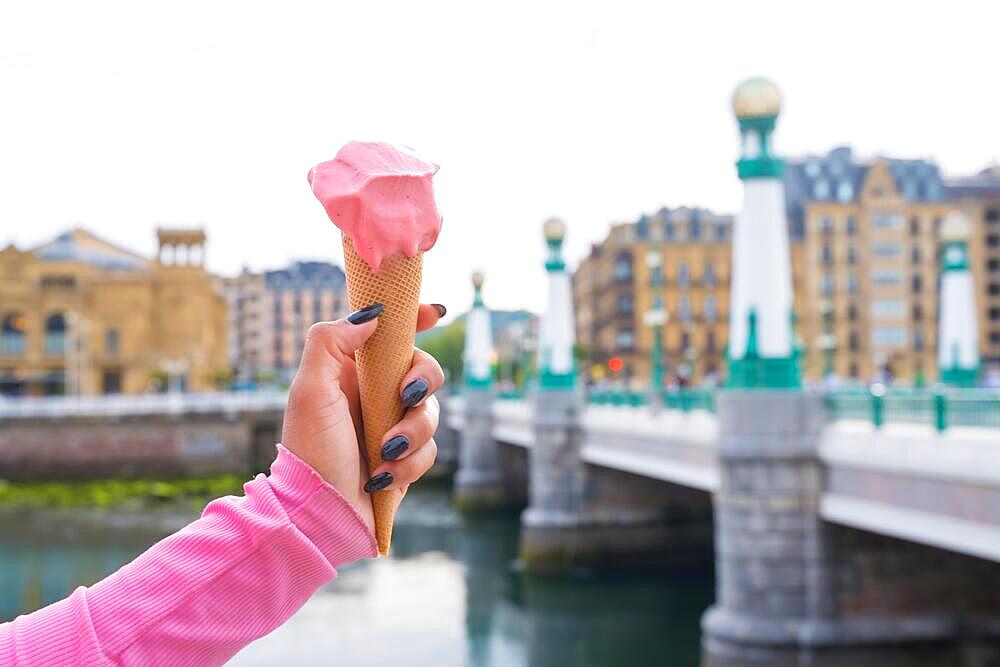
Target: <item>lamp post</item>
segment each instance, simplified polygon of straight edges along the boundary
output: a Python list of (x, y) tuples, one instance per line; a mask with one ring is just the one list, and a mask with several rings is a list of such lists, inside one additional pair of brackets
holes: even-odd
[[(644, 324), (652, 329), (653, 337), (653, 343), (651, 352), (650, 395), (650, 404), (654, 411), (658, 409), (660, 402), (660, 393), (663, 384), (662, 351), (662, 330), (668, 319), (668, 315), (662, 304), (662, 300), (659, 295), (654, 295), (652, 308), (644, 314)], [(650, 270), (650, 286), (651, 290), (659, 284), (654, 275), (661, 265), (662, 261), (659, 251), (651, 250), (646, 254), (646, 263)]]

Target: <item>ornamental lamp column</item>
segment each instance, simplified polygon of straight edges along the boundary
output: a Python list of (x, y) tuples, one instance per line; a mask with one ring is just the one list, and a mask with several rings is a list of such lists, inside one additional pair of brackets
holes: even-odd
[(498, 445), (493, 437), (493, 402), (494, 398), (492, 371), (493, 347), (490, 317), (482, 298), (483, 274), (477, 271), (472, 276), (474, 295), (473, 305), (466, 319), (465, 344), (463, 355), (463, 410), (465, 418), (459, 441), (459, 464), (455, 479), (455, 505), (461, 511), (489, 511), (505, 506), (511, 500), (505, 496)]
[(744, 186), (743, 206), (734, 224), (732, 239), (732, 275), (727, 384), (731, 388), (752, 389), (796, 388), (800, 386), (800, 377), (791, 320), (793, 299), (784, 187), (782, 180), (783, 161), (772, 153), (772, 136), (780, 110), (781, 98), (777, 86), (767, 79), (755, 78), (742, 83), (734, 93), (733, 106), (739, 127), (742, 149), (736, 168)]
[(954, 211), (946, 217), (940, 231), (940, 238), (942, 243), (940, 309), (938, 344), (938, 364), (940, 380), (945, 384), (962, 387), (971, 387), (976, 385), (980, 367), (974, 285), (968, 259), (968, 242), (971, 235), (971, 223), (960, 211)]

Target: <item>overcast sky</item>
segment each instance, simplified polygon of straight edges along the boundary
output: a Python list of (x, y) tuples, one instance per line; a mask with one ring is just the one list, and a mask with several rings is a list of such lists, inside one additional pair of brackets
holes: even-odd
[(427, 256), (424, 298), (463, 311), (472, 299), (467, 275), (476, 267), (484, 268), (489, 306), (543, 308), (545, 296), (540, 222), (555, 214), (569, 223), (568, 256), (573, 265), (610, 224), (667, 206), (698, 205), (729, 213), (738, 209), (741, 192), (733, 164), (738, 146), (728, 100), (735, 85), (748, 76), (765, 75), (777, 81), (786, 99), (776, 138), (779, 152), (790, 155), (820, 152), (849, 141), (859, 153), (936, 158), (947, 175), (971, 173), (1000, 158), (997, 3), (701, 1), (696, 3), (610, 2), (218, 2), (8, 2), (0, 5), (0, 243), (36, 244), (76, 224), (146, 254), (153, 254), (157, 224), (202, 225), (208, 230), (208, 265), (218, 273), (276, 267), (296, 258), (341, 260), (339, 236), (306, 186), (306, 172), (352, 138), (405, 142), (441, 165), (436, 187), (445, 222), (437, 247)]

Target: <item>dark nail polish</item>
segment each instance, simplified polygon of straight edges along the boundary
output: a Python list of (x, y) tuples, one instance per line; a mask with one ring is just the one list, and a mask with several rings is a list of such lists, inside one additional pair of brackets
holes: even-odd
[(406, 437), (402, 435), (396, 435), (385, 442), (381, 450), (381, 458), (385, 461), (391, 461), (396, 459), (404, 453), (408, 448), (410, 443)]
[(447, 312), (447, 308), (442, 304), (434, 303), (436, 304), (431, 304), (437, 311), (440, 317), (444, 317)]
[(421, 401), (426, 395), (429, 388), (427, 383), (423, 378), (418, 378), (407, 385), (402, 392), (402, 401), (405, 407), (412, 407)]
[(377, 317), (384, 311), (384, 304), (377, 303), (360, 310), (354, 312), (347, 316), (347, 321), (355, 325), (363, 324)]
[(364, 490), (366, 493), (370, 493), (381, 490), (392, 484), (394, 480), (392, 473), (386, 471), (375, 475), (366, 482), (364, 486)]

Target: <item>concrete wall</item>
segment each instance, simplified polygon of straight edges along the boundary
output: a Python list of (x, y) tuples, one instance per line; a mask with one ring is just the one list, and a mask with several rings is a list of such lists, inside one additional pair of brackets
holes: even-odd
[(266, 470), (274, 456), (275, 444), (280, 436), (280, 415), (248, 417), (209, 415), (169, 417), (148, 415), (139, 417), (112, 418), (66, 417), (48, 420), (5, 420), (0, 431), (0, 478), (14, 481), (31, 480), (75, 479), (79, 480), (108, 477), (158, 477), (223, 473), (248, 474)]

